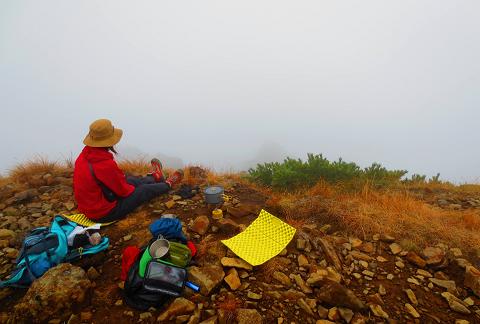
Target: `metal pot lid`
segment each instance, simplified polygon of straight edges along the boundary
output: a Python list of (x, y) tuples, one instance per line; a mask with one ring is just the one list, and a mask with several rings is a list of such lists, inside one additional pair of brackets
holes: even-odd
[(223, 187), (217, 186), (209, 186), (211, 187), (207, 187), (204, 191), (205, 194), (211, 195), (215, 194), (219, 194), (223, 193), (224, 190)]

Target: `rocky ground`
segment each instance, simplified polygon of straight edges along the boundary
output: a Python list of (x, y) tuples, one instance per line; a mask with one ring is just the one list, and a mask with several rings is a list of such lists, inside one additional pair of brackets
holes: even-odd
[[(62, 264), (52, 269), (27, 290), (0, 289), (0, 322), (99, 323), (161, 322), (182, 323), (445, 323), (480, 323), (480, 277), (478, 256), (445, 244), (430, 246), (416, 252), (404, 250), (398, 243), (401, 238), (378, 235), (361, 239), (334, 232), (329, 224), (293, 222), (297, 229), (296, 237), (281, 254), (260, 267), (253, 267), (236, 257), (219, 241), (238, 233), (251, 222), (262, 208), (275, 212), (275, 206), (266, 205), (267, 197), (244, 183), (224, 179), (223, 185), (233, 200), (223, 205), (225, 219), (218, 221), (211, 219), (211, 208), (206, 206), (200, 194), (186, 201), (172, 194), (160, 198), (141, 208), (127, 218), (102, 230), (102, 234), (108, 236), (112, 243), (108, 251), (82, 260), (74, 265)], [(199, 253), (189, 270), (190, 280), (201, 285), (201, 293), (185, 291), (185, 295), (172, 301), (163, 308), (142, 312), (127, 308), (122, 299), (123, 283), (120, 279), (121, 255), (124, 248), (130, 245), (142, 246), (151, 238), (147, 226), (155, 219), (166, 213), (177, 215), (184, 223), (184, 231), (198, 245)], [(53, 215), (61, 213), (75, 213), (75, 205), (72, 197), (71, 174), (67, 172), (63, 174), (39, 174), (29, 187), (9, 184), (0, 187), (0, 278), (5, 278), (10, 272), (24, 234), (33, 227), (48, 225)], [(452, 202), (441, 197), (429, 202), (451, 208)], [(461, 208), (476, 208), (470, 203), (460, 203)]]

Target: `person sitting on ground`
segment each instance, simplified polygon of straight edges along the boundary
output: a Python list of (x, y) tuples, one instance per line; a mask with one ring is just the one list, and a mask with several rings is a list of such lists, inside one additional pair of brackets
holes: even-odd
[(122, 219), (140, 205), (154, 198), (167, 193), (175, 185), (181, 182), (183, 175), (182, 170), (177, 170), (165, 181), (162, 172), (162, 164), (156, 159), (152, 159), (152, 165), (155, 169), (153, 173), (142, 178), (128, 177), (121, 171), (114, 159), (112, 152), (116, 154), (114, 147), (121, 139), (123, 131), (113, 126), (109, 119), (98, 119), (90, 125), (90, 130), (83, 142), (86, 145), (75, 162), (73, 181), (74, 195), (78, 206), (78, 210), (88, 218), (99, 223), (104, 223)]

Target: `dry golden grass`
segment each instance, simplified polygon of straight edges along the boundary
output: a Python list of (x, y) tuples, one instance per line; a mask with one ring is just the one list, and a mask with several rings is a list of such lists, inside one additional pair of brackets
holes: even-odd
[(0, 175), (0, 186), (3, 186), (9, 183), (10, 181), (11, 183), (11, 179), (8, 177)]
[(190, 166), (185, 167), (183, 171), (184, 171), (184, 176), (183, 183), (187, 184), (191, 186), (196, 186), (204, 184), (207, 182), (207, 179), (211, 171), (204, 168), (200, 166), (188, 165)]
[(265, 263), (260, 266), (260, 271), (264, 274), (266, 282), (271, 282), (273, 275), (274, 272), (279, 271), (283, 272), (284, 271), (286, 266), (285, 261), (283, 261), (278, 257), (273, 257), (275, 258), (271, 259)]
[(210, 249), (214, 246), (216, 242), (208, 239), (204, 239), (197, 244), (196, 243), (197, 253), (197, 257), (200, 258), (205, 256)]
[(415, 182), (413, 183), (409, 183), (403, 184), (402, 189), (407, 190), (422, 190), (428, 192), (441, 192), (439, 191), (452, 192), (462, 194), (480, 194), (480, 184), (465, 184), (455, 185), (451, 183), (447, 182)]
[[(453, 211), (440, 209), (415, 198), (406, 191), (377, 191), (366, 185), (360, 192), (355, 193), (342, 191), (335, 187), (327, 188), (322, 183), (321, 188), (315, 187), (308, 191), (295, 197), (287, 197), (287, 203), (283, 203), (284, 208), (289, 209), (299, 217), (316, 217), (317, 222), (330, 223), (361, 238), (366, 238), (376, 233), (393, 235), (398, 238), (410, 241), (412, 246), (422, 246), (442, 241), (451, 244), (468, 249), (480, 245), (480, 215), (478, 211)], [(306, 197), (313, 197), (304, 201), (300, 200)]]
[(72, 169), (73, 171), (75, 164), (75, 160), (73, 156), (71, 156), (69, 157), (64, 159), (64, 163), (65, 165), (68, 169)]
[(145, 175), (151, 171), (151, 166), (150, 162), (143, 158), (140, 158), (136, 159), (125, 159), (118, 162), (118, 164), (119, 168), (127, 174), (130, 175), (137, 176), (141, 176)]
[(58, 162), (50, 160), (46, 158), (41, 156), (36, 157), (16, 166), (9, 172), (9, 176), (10, 180), (17, 183), (28, 184), (35, 186), (38, 181), (39, 177), (40, 177), (46, 174), (50, 174), (53, 175), (70, 170), (67, 166)]
[(226, 323), (232, 323), (235, 319), (237, 312), (238, 309), (241, 308), (242, 304), (241, 300), (237, 298), (232, 294), (227, 294), (223, 300), (216, 303), (216, 308), (222, 310), (224, 313), (224, 319)]
[[(412, 249), (441, 241), (466, 249), (480, 245), (480, 211), (474, 209), (463, 211), (447, 210), (434, 207), (413, 196), (410, 192), (423, 191), (433, 194), (439, 192), (459, 195), (480, 195), (480, 184), (471, 184), (455, 185), (448, 183), (409, 183), (386, 190), (376, 190), (366, 184), (361, 191), (351, 191), (348, 184), (331, 185), (325, 182), (320, 182), (312, 188), (292, 193), (275, 192), (268, 188), (248, 182), (241, 173), (216, 173), (209, 169), (193, 166), (189, 166), (184, 169), (184, 182), (191, 185), (239, 183), (250, 188), (267, 197), (267, 207), (273, 209), (290, 224), (300, 230), (306, 223), (329, 224), (361, 238), (366, 238), (376, 233), (393, 235)], [(71, 170), (74, 160), (68, 160), (63, 163), (54, 162), (42, 157), (37, 157), (15, 167), (7, 176), (0, 177), (0, 186), (11, 181), (34, 187), (36, 179), (48, 173), (53, 175)], [(135, 175), (144, 175), (150, 171), (150, 162), (144, 159), (119, 161), (119, 167), (127, 173)], [(199, 255), (205, 254), (210, 246), (207, 242), (201, 242), (199, 249)]]
[(290, 209), (286, 209), (287, 214), (288, 213), (285, 217), (285, 222), (291, 226), (298, 230), (301, 230), (307, 222), (307, 219), (304, 217), (299, 216), (301, 215), (293, 215), (293, 213), (289, 212), (292, 210)]

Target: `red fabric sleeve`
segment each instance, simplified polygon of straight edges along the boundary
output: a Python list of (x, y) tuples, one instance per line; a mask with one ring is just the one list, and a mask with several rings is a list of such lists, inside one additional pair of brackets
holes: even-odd
[(106, 186), (115, 193), (118, 197), (127, 197), (134, 191), (135, 187), (127, 183), (124, 173), (120, 170), (118, 166), (114, 160), (106, 160), (94, 164), (94, 171), (97, 178)]
[(123, 282), (127, 279), (128, 273), (132, 265), (135, 261), (140, 252), (141, 252), (139, 248), (135, 246), (129, 246), (124, 249), (122, 256), (122, 262), (121, 273), (120, 277)]

